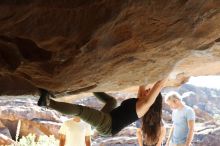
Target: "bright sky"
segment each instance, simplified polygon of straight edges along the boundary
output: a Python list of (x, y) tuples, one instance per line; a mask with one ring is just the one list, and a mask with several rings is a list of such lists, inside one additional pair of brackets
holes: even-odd
[(220, 89), (220, 76), (200, 76), (198, 77), (191, 77), (189, 81), (189, 82), (186, 83), (189, 84), (190, 84), (202, 87), (215, 88)]

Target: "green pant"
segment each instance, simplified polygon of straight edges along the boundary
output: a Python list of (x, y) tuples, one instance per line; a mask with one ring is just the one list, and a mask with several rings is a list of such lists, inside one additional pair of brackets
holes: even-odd
[(50, 100), (50, 104), (49, 107), (54, 109), (64, 114), (72, 115), (80, 117), (82, 120), (88, 123), (92, 126), (95, 127), (98, 132), (102, 135), (107, 135), (105, 136), (112, 135), (111, 131), (112, 119), (110, 115), (110, 111), (115, 108), (117, 103), (116, 99), (109, 95), (103, 92), (95, 92), (94, 95), (100, 100), (105, 103), (105, 106), (103, 107), (101, 111), (84, 106), (73, 104), (63, 102), (59, 102), (52, 100)]

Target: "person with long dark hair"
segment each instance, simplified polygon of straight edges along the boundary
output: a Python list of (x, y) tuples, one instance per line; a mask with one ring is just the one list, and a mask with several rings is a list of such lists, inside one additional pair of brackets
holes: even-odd
[(155, 101), (149, 109), (141, 119), (141, 127), (138, 127), (137, 129), (137, 133), (138, 141), (140, 146), (161, 146), (166, 133), (166, 130), (163, 123), (162, 118), (162, 103), (163, 101), (161, 93), (160, 92)]
[(64, 114), (74, 115), (80, 117), (84, 121), (88, 123), (92, 126), (97, 130), (99, 134), (106, 136), (112, 136), (116, 134), (120, 131), (125, 127), (134, 122), (143, 116), (147, 113), (149, 109), (156, 99), (161, 90), (164, 86), (167, 80), (167, 79), (157, 81), (149, 92), (145, 90), (145, 86), (140, 86), (138, 92), (137, 98), (132, 98), (124, 100), (121, 105), (115, 108), (116, 104), (116, 99), (113, 97), (103, 92), (95, 92), (94, 94), (97, 98), (106, 103), (104, 107), (104, 109), (100, 111), (95, 109), (84, 106), (73, 104), (63, 102), (59, 102), (49, 98), (49, 95), (45, 97), (45, 94), (41, 94), (38, 104), (40, 106), (45, 106), (45, 102), (47, 107), (54, 109)]

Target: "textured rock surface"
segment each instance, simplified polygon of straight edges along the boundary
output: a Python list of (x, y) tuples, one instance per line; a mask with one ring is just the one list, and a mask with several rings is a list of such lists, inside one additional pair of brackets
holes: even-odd
[(194, 145), (197, 146), (218, 146), (220, 141), (219, 139), (220, 133), (220, 131), (219, 124), (215, 123), (209, 123), (205, 125), (203, 125), (203, 126), (196, 134), (193, 141), (194, 141)]
[[(44, 119), (46, 120), (60, 122), (59, 115), (60, 117), (60, 114), (51, 110), (44, 108), (39, 107), (36, 105), (36, 101), (32, 100), (26, 101), (23, 99), (19, 99), (13, 100), (9, 99), (7, 100), (8, 97), (6, 96), (0, 98), (1, 102), (0, 103), (1, 108), (0, 109), (0, 115), (1, 119), (9, 119), (15, 121), (15, 120), (24, 119), (31, 120), (40, 119)], [(33, 98), (30, 96), (28, 97), (24, 97), (27, 98)], [(10, 97), (10, 98), (14, 98), (12, 97)], [(17, 98), (19, 98), (18, 96)]]
[(51, 122), (47, 121), (41, 122), (43, 121), (39, 121), (35, 122), (37, 121), (22, 120), (21, 123), (21, 128), (20, 135), (25, 136), (26, 136), (30, 133), (33, 133), (37, 135), (35, 136), (45, 135), (49, 136), (50, 135), (54, 135), (57, 139), (58, 137), (58, 133), (61, 123)]
[(171, 0), (167, 1), (161, 0), (90, 0), (50, 0), (46, 1), (40, 0), (22, 0), (18, 1), (12, 0), (1, 0), (0, 5), (0, 94), (29, 94), (35, 92), (38, 87), (47, 89), (52, 91), (72, 94), (76, 91), (100, 91), (117, 90), (144, 83), (151, 83), (169, 74), (172, 79), (177, 79), (176, 82), (170, 81), (172, 85), (182, 82), (181, 79), (188, 76), (193, 75), (219, 74), (220, 66), (220, 49), (219, 45), (220, 39), (220, 0), (196, 0), (192, 1), (182, 0)]
[(12, 138), (9, 130), (0, 120), (0, 133), (8, 137), (8, 138)]
[(37, 137), (38, 136), (44, 134), (50, 136), (48, 135), (53, 135), (58, 138), (58, 131), (60, 127), (61, 122), (60, 118), (61, 116), (62, 115), (52, 110), (47, 109), (36, 106), (36, 99), (34, 100), (32, 99), (34, 98), (29, 96), (30, 100), (27, 101), (25, 97), (19, 99), (18, 96), (16, 100), (13, 100), (13, 98), (5, 97), (1, 97), (0, 107), (0, 133), (5, 135), (10, 138), (15, 139), (16, 132), (17, 128), (18, 120), (21, 120), (20, 136), (25, 136), (29, 134), (30, 133), (35, 133)]
[(11, 145), (15, 144), (15, 141), (14, 141), (8, 137), (0, 133), (0, 145), (4, 145), (3, 146), (7, 145)]

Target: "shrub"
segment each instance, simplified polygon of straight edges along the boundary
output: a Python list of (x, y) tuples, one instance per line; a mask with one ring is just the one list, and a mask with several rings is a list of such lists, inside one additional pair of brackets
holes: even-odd
[(50, 135), (49, 137), (45, 135), (43, 135), (39, 136), (38, 140), (35, 139), (37, 139), (35, 134), (30, 134), (28, 135), (24, 137), (24, 136), (18, 141), (17, 146), (59, 146), (59, 141), (56, 139), (55, 138), (53, 135)]

